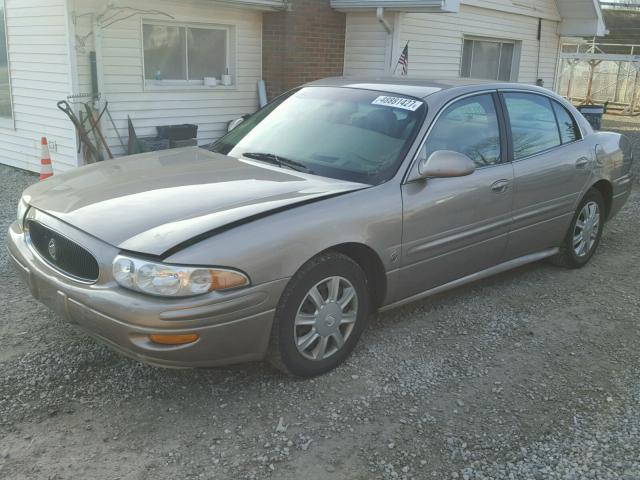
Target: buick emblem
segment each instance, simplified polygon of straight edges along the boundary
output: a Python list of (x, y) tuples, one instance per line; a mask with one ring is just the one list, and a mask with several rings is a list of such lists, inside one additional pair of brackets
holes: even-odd
[(336, 318), (332, 315), (330, 315), (326, 317), (326, 322), (328, 327), (333, 327), (336, 322)]
[(50, 256), (53, 260), (57, 260), (57, 256), (56, 245), (55, 239), (51, 238), (48, 244), (48, 252)]

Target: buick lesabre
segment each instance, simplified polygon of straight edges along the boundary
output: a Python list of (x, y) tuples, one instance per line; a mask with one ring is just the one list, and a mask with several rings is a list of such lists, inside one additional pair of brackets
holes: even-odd
[(547, 259), (570, 269), (584, 266), (596, 252), (605, 223), (621, 209), (632, 189), (631, 147), (622, 135), (595, 131), (571, 104), (545, 89), (517, 84), (471, 84), (401, 80), (328, 79), (310, 84), (280, 96), (211, 145), (142, 154), (79, 168), (34, 185), (24, 192), (8, 236), (9, 253), (33, 296), (102, 342), (141, 361), (161, 366), (198, 367), (265, 359), (292, 375), (308, 377), (336, 368), (351, 353), (373, 311), (389, 309), (527, 263)]

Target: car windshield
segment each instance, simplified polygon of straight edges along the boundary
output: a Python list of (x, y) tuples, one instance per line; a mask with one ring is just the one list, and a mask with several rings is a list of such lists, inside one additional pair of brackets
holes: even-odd
[(396, 173), (427, 112), (425, 102), (414, 98), (377, 91), (329, 87), (306, 87), (279, 98), (250, 117), (222, 138), (206, 148), (216, 152), (239, 158), (243, 157), (322, 176), (374, 185), (387, 181)]

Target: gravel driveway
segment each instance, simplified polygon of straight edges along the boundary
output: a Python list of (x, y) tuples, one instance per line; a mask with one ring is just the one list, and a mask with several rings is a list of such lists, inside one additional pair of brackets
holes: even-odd
[[(4, 247), (0, 249), (0, 478), (13, 479), (321, 479), (611, 479), (640, 480), (640, 196), (635, 192), (622, 213), (606, 227), (600, 250), (588, 267), (570, 272), (541, 262), (375, 317), (351, 359), (337, 371), (311, 381), (294, 381), (261, 364), (206, 370), (165, 370), (141, 365), (100, 346), (32, 300), (9, 267)], [(13, 217), (20, 191), (38, 178), (7, 167), (0, 167), (0, 243)], [(608, 125), (633, 137), (640, 160), (640, 124), (610, 119)]]

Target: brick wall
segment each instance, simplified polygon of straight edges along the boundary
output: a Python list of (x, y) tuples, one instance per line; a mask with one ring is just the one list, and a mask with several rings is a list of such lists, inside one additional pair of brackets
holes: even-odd
[(269, 100), (286, 91), (307, 82), (330, 76), (338, 76), (343, 74), (346, 15), (330, 9), (330, 0), (290, 0), (290, 8), (286, 11), (281, 12), (265, 13), (263, 19), (263, 78), (266, 84)]

